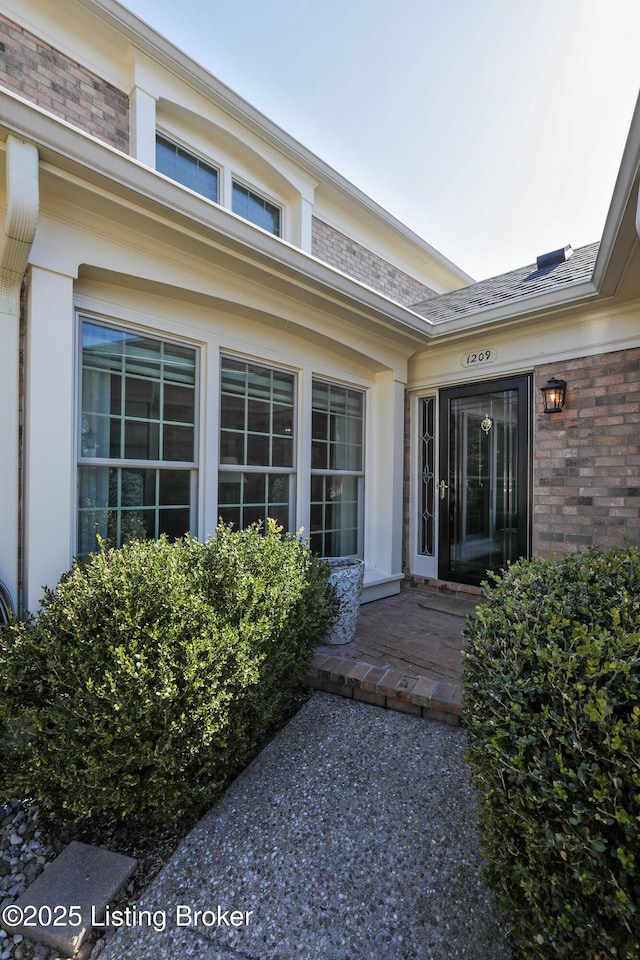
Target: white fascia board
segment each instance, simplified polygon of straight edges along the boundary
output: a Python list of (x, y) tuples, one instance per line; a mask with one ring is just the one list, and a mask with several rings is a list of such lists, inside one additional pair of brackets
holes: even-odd
[(593, 278), (600, 291), (614, 293), (627, 261), (631, 244), (635, 243), (640, 233), (640, 206), (636, 210), (636, 204), (640, 204), (637, 197), (638, 186), (640, 179), (640, 95), (635, 108), (605, 223), (602, 239), (594, 267)]
[(199, 234), (205, 239), (245, 257), (249, 256), (268, 270), (309, 285), (333, 297), (339, 296), (355, 313), (364, 313), (388, 328), (388, 335), (392, 335), (394, 327), (414, 341), (417, 349), (429, 337), (429, 321), (355, 279), (281, 239), (273, 236), (230, 211), (201, 197), (68, 123), (14, 94), (0, 89), (0, 129), (27, 139), (38, 147), (42, 162), (52, 174), (77, 179), (94, 187), (106, 195), (124, 195), (128, 203), (135, 202), (140, 209), (152, 210), (166, 221)]

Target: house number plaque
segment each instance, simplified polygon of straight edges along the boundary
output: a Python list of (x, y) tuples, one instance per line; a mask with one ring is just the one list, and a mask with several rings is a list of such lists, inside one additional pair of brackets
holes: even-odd
[(481, 349), (470, 351), (462, 355), (461, 360), (461, 366), (467, 368), (471, 367), (484, 366), (494, 362), (497, 358), (498, 354), (495, 347), (483, 347)]

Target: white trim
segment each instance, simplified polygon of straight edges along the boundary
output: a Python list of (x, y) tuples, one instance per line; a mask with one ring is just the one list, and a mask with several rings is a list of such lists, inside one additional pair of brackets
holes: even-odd
[[(419, 392), (410, 397), (410, 485), (409, 508), (410, 512), (409, 527), (409, 552), (410, 572), (415, 575), (434, 579), (438, 578), (438, 560), (439, 504), (437, 492), (437, 478), (439, 474), (439, 394), (437, 390)], [(434, 552), (432, 557), (428, 557), (418, 552), (419, 511), (421, 495), (421, 468), (420, 423), (419, 409), (421, 400), (432, 397), (434, 401)]]
[(0, 577), (9, 593), (14, 610), (18, 610), (19, 484), (20, 415), (19, 406), (20, 292), (36, 232), (40, 203), (39, 190), (38, 151), (34, 145), (9, 135), (6, 146), (6, 203), (0, 238), (0, 491)]

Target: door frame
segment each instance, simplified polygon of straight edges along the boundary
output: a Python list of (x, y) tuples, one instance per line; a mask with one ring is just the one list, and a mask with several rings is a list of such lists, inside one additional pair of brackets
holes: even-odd
[[(451, 486), (450, 468), (451, 430), (451, 401), (455, 399), (511, 390), (518, 390), (518, 457), (516, 470), (518, 489), (518, 526), (517, 545), (520, 556), (530, 557), (531, 553), (531, 515), (530, 502), (531, 480), (531, 402), (532, 374), (522, 374), (497, 379), (468, 383), (439, 390), (438, 430), (439, 436), (439, 481), (446, 485), (447, 491)], [(487, 576), (469, 575), (452, 570), (450, 564), (450, 521), (449, 498), (447, 493), (443, 499), (438, 498), (439, 511), (438, 536), (438, 578), (442, 580), (479, 585)]]

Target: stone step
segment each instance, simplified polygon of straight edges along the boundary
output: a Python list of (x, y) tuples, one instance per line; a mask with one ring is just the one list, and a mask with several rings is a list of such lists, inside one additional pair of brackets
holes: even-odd
[(306, 680), (309, 685), (316, 689), (391, 709), (459, 726), (461, 711), (462, 684), (445, 677), (403, 672), (394, 668), (377, 666), (362, 661), (341, 658), (337, 651), (335, 657), (320, 653), (315, 656)]
[(112, 901), (135, 870), (136, 859), (74, 840), (54, 859), (22, 894), (14, 904), (3, 908), (1, 922), (7, 933), (12, 936), (19, 935), (54, 948), (60, 953), (70, 957), (75, 954), (93, 926), (102, 922), (108, 904)]

